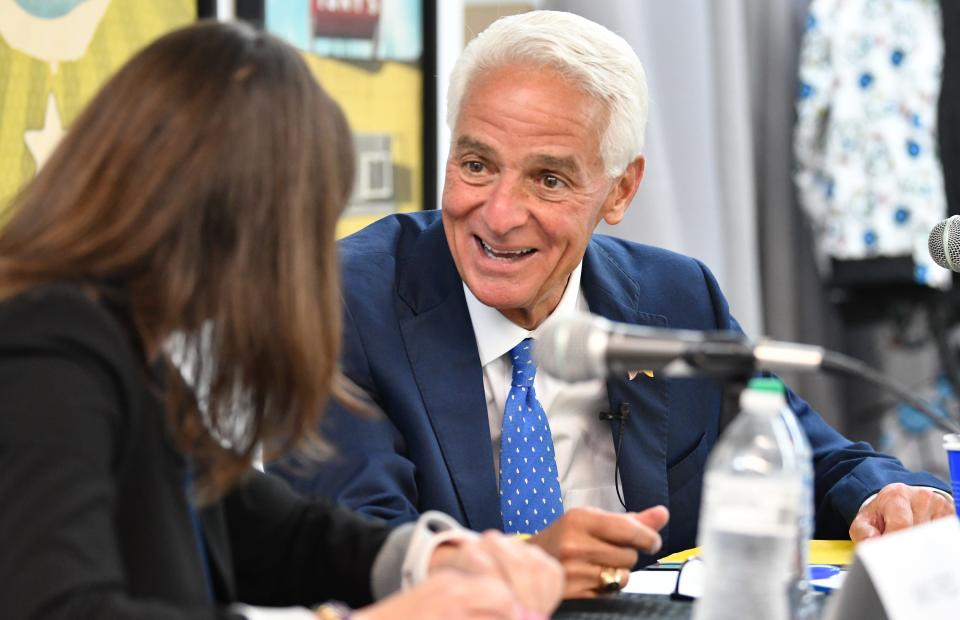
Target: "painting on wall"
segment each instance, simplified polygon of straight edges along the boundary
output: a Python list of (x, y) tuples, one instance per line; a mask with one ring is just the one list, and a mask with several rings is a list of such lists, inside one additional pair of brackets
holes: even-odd
[(348, 207), (338, 226), (338, 235), (348, 234), (389, 213), (418, 210), (424, 207), (424, 0), (264, 0), (264, 28), (299, 47), (322, 85), (343, 108), (354, 133), (356, 173), (354, 190)]
[(2, 107), (0, 118), (0, 196), (0, 217), (19, 188), (33, 177), (53, 150), (66, 129), (103, 82), (136, 51), (162, 34), (196, 19), (196, 0), (165, 0), (161, 2), (143, 2), (139, 0), (0, 0), (0, 99)]

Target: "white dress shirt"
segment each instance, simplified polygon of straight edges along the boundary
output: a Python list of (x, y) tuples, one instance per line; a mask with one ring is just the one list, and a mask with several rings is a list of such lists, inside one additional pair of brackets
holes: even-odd
[[(610, 422), (599, 420), (598, 414), (609, 409), (605, 383), (601, 380), (578, 383), (567, 383), (554, 378), (543, 372), (537, 372), (534, 383), (536, 394), (546, 413), (552, 434), (564, 508), (591, 506), (611, 511), (623, 512), (615, 487), (615, 453)], [(589, 310), (580, 286), (582, 263), (572, 272), (559, 304), (537, 329), (530, 331), (512, 322), (497, 310), (481, 303), (464, 283), (464, 291), (478, 347), (482, 367), (495, 475), (499, 472), (501, 430), (505, 400), (509, 392), (512, 375), (512, 366), (507, 353), (525, 338), (536, 338), (543, 327), (555, 318)]]

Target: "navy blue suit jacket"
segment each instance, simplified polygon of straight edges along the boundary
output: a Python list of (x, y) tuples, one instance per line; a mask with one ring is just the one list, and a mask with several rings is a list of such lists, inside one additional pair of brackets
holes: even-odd
[[(360, 418), (333, 403), (322, 428), (339, 453), (307, 473), (282, 466), (272, 468), (305, 494), (330, 497), (357, 511), (396, 523), (412, 520), (424, 510), (441, 510), (473, 529), (502, 528), (480, 359), (460, 277), (454, 265), (437, 210), (389, 217), (340, 242), (346, 317), (342, 369), (386, 414), (378, 420)], [(636, 511), (661, 503), (670, 509), (671, 521), (662, 533), (662, 555), (695, 545), (703, 473), (708, 453), (717, 440), (721, 402), (721, 388), (707, 380), (650, 378), (640, 373), (632, 381), (625, 376), (606, 382), (611, 411), (624, 401), (632, 406), (622, 446), (621, 475), (627, 508)], [(582, 290), (591, 311), (615, 321), (651, 326), (700, 330), (739, 329), (713, 276), (701, 262), (672, 252), (594, 234), (583, 259)], [(815, 460), (817, 537), (846, 539), (849, 523), (865, 498), (892, 481), (947, 488), (932, 476), (907, 472), (896, 459), (875, 453), (867, 444), (850, 442), (825, 423), (804, 401), (791, 393), (787, 396), (812, 444)], [(619, 423), (611, 424), (611, 441), (618, 440)]]

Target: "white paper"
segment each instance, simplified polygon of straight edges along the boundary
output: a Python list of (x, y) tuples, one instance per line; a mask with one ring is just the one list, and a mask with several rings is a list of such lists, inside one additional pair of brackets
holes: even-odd
[(829, 620), (957, 620), (960, 607), (960, 522), (955, 516), (939, 520), (862, 542), (856, 546), (854, 564), (850, 569), (841, 589), (831, 597), (825, 618)]
[(960, 523), (956, 517), (950, 517), (867, 541), (858, 546), (856, 553), (863, 561), (878, 593), (890, 620), (912, 620), (920, 617), (926, 620), (956, 620), (960, 611)]
[(674, 592), (679, 571), (669, 570), (642, 570), (632, 572), (629, 580), (623, 592), (639, 594), (653, 594), (668, 595)]

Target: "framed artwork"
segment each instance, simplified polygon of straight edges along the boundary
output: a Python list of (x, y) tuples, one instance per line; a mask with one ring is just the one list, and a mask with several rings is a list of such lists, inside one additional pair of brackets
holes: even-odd
[(338, 235), (346, 235), (389, 213), (432, 208), (435, 203), (435, 142), (434, 41), (435, 7), (433, 0), (263, 0), (262, 9), (247, 2), (248, 15), (240, 15), (242, 4), (237, 4), (238, 16), (261, 22), (265, 29), (298, 47), (323, 86), (342, 107), (354, 132), (356, 174), (353, 194), (347, 209), (338, 226)]
[(105, 80), (136, 51), (165, 32), (196, 20), (197, 0), (165, 0), (161, 2), (144, 2), (140, 0), (0, 0), (0, 99), (3, 103), (0, 118), (0, 186), (0, 220), (10, 201), (23, 184), (33, 177), (54, 148), (67, 127)]
[[(338, 227), (338, 235), (346, 235), (389, 213), (432, 208), (435, 203), (435, 81), (423, 77), (435, 75), (435, 0), (234, 0), (236, 16), (264, 28), (298, 47), (324, 87), (341, 104), (354, 131), (356, 178), (352, 199)], [(20, 186), (34, 176), (77, 114), (108, 77), (136, 51), (165, 32), (215, 13), (216, 0), (166, 0), (157, 3), (138, 0), (0, 0), (0, 98), (3, 102), (0, 135), (0, 217)]]

